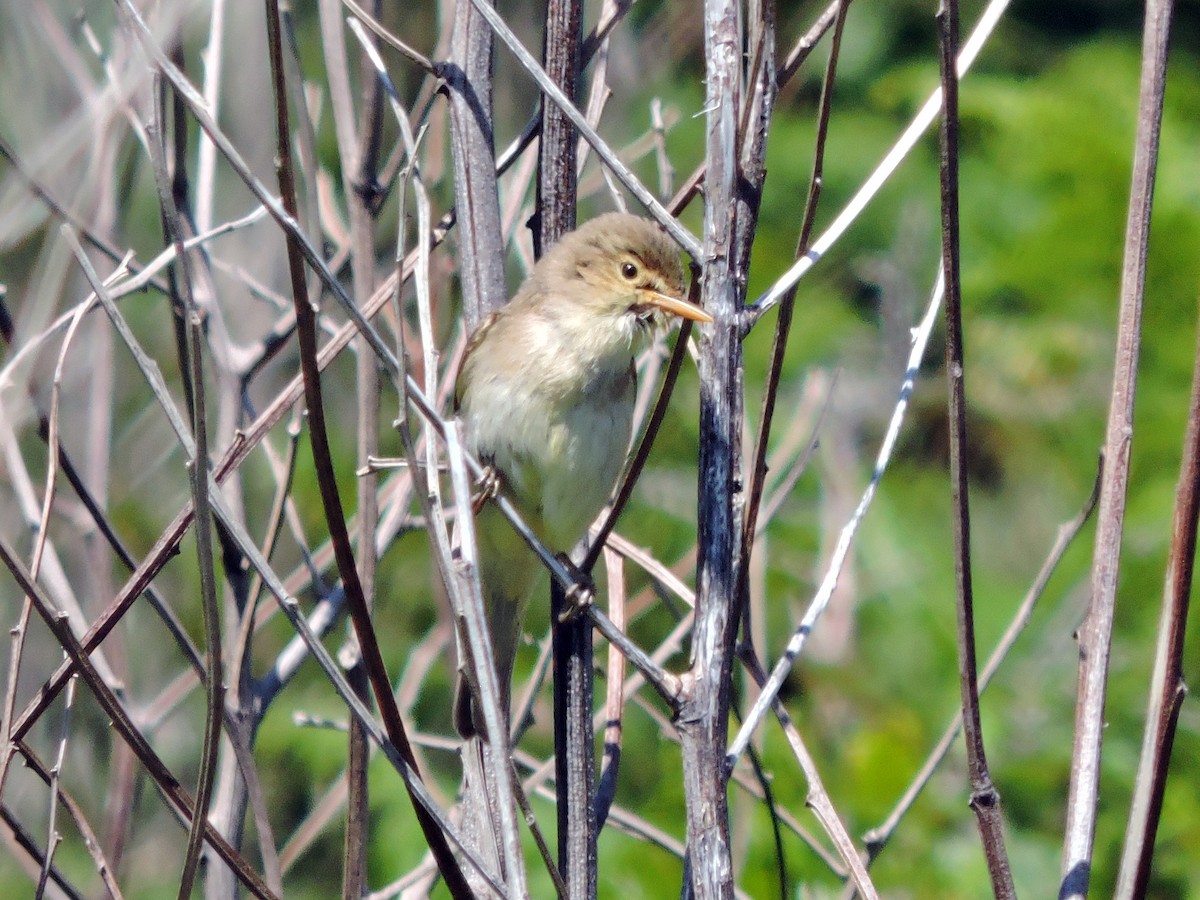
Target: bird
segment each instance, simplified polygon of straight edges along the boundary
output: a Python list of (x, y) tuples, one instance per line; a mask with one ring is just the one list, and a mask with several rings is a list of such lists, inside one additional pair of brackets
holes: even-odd
[[(494, 476), (493, 484), (509, 497), (539, 540), (551, 551), (569, 551), (604, 507), (625, 462), (631, 438), (636, 388), (635, 356), (675, 317), (710, 323), (713, 317), (684, 298), (684, 271), (676, 244), (654, 221), (632, 214), (615, 212), (599, 215), (565, 235), (540, 258), (509, 303), (482, 320), (469, 339), (455, 384), (454, 407), (464, 429), (466, 446)], [(478, 565), (488, 626), (501, 690), (501, 707), (507, 723), (513, 667), (526, 609), (542, 569), (533, 552), (493, 503), (484, 503), (476, 514)], [(460, 668), (455, 689), (454, 726), (464, 740), (483, 733), (483, 720)]]

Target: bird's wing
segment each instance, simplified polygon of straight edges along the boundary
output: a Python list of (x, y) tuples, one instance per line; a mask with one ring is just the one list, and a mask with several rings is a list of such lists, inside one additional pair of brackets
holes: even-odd
[(493, 328), (499, 316), (499, 312), (493, 312), (484, 318), (475, 329), (470, 338), (462, 356), (456, 377), (453, 406), (453, 411), (457, 414), (461, 406), (462, 397), (465, 387), (463, 375), (470, 363), (471, 355), (482, 342)]

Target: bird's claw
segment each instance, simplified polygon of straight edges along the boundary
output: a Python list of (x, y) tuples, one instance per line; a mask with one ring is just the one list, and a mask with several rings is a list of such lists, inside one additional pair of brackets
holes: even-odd
[(564, 594), (565, 604), (558, 617), (558, 623), (563, 624), (573, 621), (580, 617), (595, 601), (595, 585), (590, 575), (574, 564), (566, 554), (558, 554), (556, 557), (571, 577), (573, 583), (568, 586)]
[(479, 491), (472, 499), (472, 510), (477, 516), (486, 503), (498, 496), (502, 485), (502, 480), (498, 469), (493, 465), (484, 465), (478, 484)]

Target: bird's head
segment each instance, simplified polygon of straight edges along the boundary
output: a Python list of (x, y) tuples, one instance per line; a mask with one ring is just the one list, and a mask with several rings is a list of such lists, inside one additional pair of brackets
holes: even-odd
[(544, 261), (559, 285), (570, 284), (570, 290), (560, 291), (561, 313), (572, 317), (583, 311), (597, 330), (610, 323), (631, 343), (640, 335), (650, 335), (676, 317), (711, 323), (713, 317), (685, 299), (685, 279), (678, 249), (668, 235), (650, 220), (626, 213), (608, 213), (595, 218), (565, 236), (548, 253)]

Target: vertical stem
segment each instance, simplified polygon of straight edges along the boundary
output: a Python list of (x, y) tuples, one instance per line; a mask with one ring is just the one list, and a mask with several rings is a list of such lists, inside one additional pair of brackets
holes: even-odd
[(1115, 895), (1119, 898), (1145, 897), (1179, 711), (1187, 692), (1182, 665), (1197, 536), (1197, 520), (1200, 509), (1200, 346), (1198, 342), (1187, 428), (1175, 504), (1172, 539), (1159, 626), (1145, 732)]
[(1075, 733), (1059, 898), (1082, 898), (1088, 893), (1098, 797), (1104, 708), (1133, 431), (1133, 418), (1146, 260), (1166, 75), (1167, 46), (1172, 6), (1171, 0), (1152, 0), (1146, 5), (1137, 133), (1135, 143), (1130, 203), (1127, 218), (1114, 375), (1104, 453), (1104, 468), (1092, 570), (1090, 606), (1079, 635), (1080, 660)]
[(941, 127), (941, 199), (943, 276), (945, 281), (946, 349), (950, 426), (949, 447), (955, 559), (960, 684), (970, 789), (970, 807), (975, 811), (995, 897), (1016, 897), (1004, 843), (1000, 798), (991, 780), (986, 757), (980, 717), (970, 552), (969, 485), (968, 473), (964, 351), (962, 329), (962, 298), (960, 272), (958, 148), (958, 82), (955, 69), (959, 35), (958, 0), (940, 2), (937, 15), (939, 38), (943, 108)]
[(468, 328), (473, 329), (481, 319), (504, 304), (506, 295), (503, 273), (503, 240), (495, 166), (492, 101), (492, 32), (472, 2), (461, 0), (456, 5), (451, 42), (451, 58), (442, 71), (450, 91), (450, 114), (457, 223), (461, 250), (461, 274), (464, 314)]
[(696, 898), (733, 897), (733, 886), (724, 759), (730, 698), (730, 674), (737, 620), (733, 612), (738, 583), (742, 498), (741, 481), (741, 448), (743, 413), (740, 314), (744, 296), (738, 235), (738, 125), (743, 41), (739, 4), (730, 0), (709, 0), (705, 7), (706, 106), (708, 113), (706, 143), (707, 170), (704, 233), (703, 305), (716, 321), (703, 329), (699, 362), (701, 382), (698, 533), (699, 551), (693, 667), (687, 680), (677, 721), (681, 739), (687, 812), (687, 842), (693, 894)]
[[(556, 780), (558, 787), (558, 865), (571, 898), (595, 898), (597, 886), (594, 753), (592, 722), (592, 623), (584, 616), (559, 624), (560, 613), (566, 609), (565, 592), (557, 582), (551, 582), (551, 613), (554, 624), (553, 643)], [(576, 132), (567, 116), (556, 104), (543, 101), (535, 237), (539, 255), (575, 226), (576, 219)], [(550, 0), (547, 8), (543, 60), (546, 72), (572, 102), (577, 102), (581, 44), (582, 0)]]

